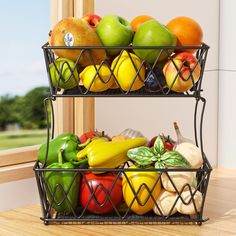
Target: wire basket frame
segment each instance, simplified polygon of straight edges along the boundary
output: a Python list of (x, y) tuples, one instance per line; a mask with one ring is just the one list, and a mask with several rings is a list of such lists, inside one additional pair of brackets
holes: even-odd
[[(34, 168), (36, 178), (41, 202), (43, 216), (41, 218), (45, 224), (54, 223), (69, 223), (73, 222), (80, 223), (118, 223), (122, 224), (133, 223), (147, 223), (151, 224), (156, 223), (174, 223), (178, 224), (185, 223), (196, 223), (200, 225), (208, 219), (203, 217), (203, 212), (205, 201), (210, 175), (212, 168), (203, 150), (202, 131), (203, 118), (206, 101), (203, 97), (196, 97), (196, 102), (194, 116), (195, 141), (197, 146), (201, 148), (203, 160), (203, 166), (198, 169), (187, 168), (159, 169), (139, 169), (131, 170), (123, 167), (114, 169), (102, 168), (98, 169), (84, 169), (84, 167), (80, 167), (76, 169), (47, 169), (46, 164), (48, 156), (49, 146), (49, 141), (54, 138), (54, 122), (53, 101), (57, 99), (54, 95), (44, 100), (47, 122), (48, 120), (47, 142), (47, 146), (45, 154), (45, 162), (41, 164), (37, 161)], [(177, 193), (177, 198), (167, 215), (164, 215), (160, 207), (156, 202), (152, 193), (156, 185), (160, 182), (163, 175), (166, 175), (168, 180)], [(130, 204), (122, 208), (116, 205), (110, 195), (116, 183), (119, 178), (125, 178), (128, 186), (131, 190), (133, 194), (133, 198)], [(85, 184), (90, 190), (91, 195), (85, 207), (78, 201), (78, 205), (74, 209), (68, 196), (73, 185), (77, 178), (84, 180)], [(132, 172), (153, 172), (158, 173), (158, 177), (152, 187), (148, 187), (145, 183), (141, 183), (138, 190), (134, 189), (126, 173)], [(106, 189), (102, 184), (98, 185), (95, 189), (91, 189), (86, 174), (94, 171), (95, 172), (108, 172), (113, 173), (115, 177), (110, 189)], [(70, 172), (73, 176), (68, 188), (66, 189), (59, 183), (55, 186), (51, 187), (45, 176), (47, 172), (55, 173)], [(190, 183), (185, 184), (179, 189), (171, 176), (171, 172), (192, 172), (196, 179), (196, 190), (192, 190)], [(136, 203), (143, 207), (150, 198), (160, 215), (157, 215), (151, 211), (143, 215), (137, 215), (132, 210), (132, 205)], [(103, 214), (94, 214), (88, 211), (88, 205), (92, 202), (99, 207), (109, 202), (113, 210), (111, 213)], [(185, 215), (177, 213), (172, 216), (172, 212), (178, 201), (185, 205), (193, 205), (194, 209), (194, 214), (190, 215)], [(96, 198), (96, 192), (99, 187), (105, 194), (104, 201), (99, 203)], [(55, 212), (56, 204), (58, 207), (66, 203), (70, 211), (59, 211)], [(148, 192), (147, 198), (141, 202), (138, 196), (142, 189)], [(202, 195), (202, 201), (200, 207), (198, 207), (195, 198), (198, 190)], [(185, 201), (182, 196), (184, 190), (189, 191), (190, 195), (189, 200)], [(50, 134), (49, 119), (49, 110), (51, 110), (51, 124), (52, 130)], [(62, 198), (58, 200), (56, 196), (59, 190), (62, 194)], [(200, 111), (200, 116), (199, 125), (197, 117)], [(202, 103), (201, 109), (198, 105)]]
[[(44, 100), (47, 121), (48, 125), (47, 134), (47, 140), (45, 154), (45, 163), (36, 162), (34, 168), (42, 209), (42, 219), (45, 224), (54, 223), (72, 223), (103, 224), (118, 223), (122, 224), (137, 223), (139, 224), (168, 223), (184, 224), (195, 223), (200, 225), (208, 219), (203, 216), (203, 212), (210, 175), (212, 168), (204, 152), (202, 136), (203, 120), (206, 102), (206, 99), (201, 96), (203, 75), (208, 51), (209, 47), (203, 43), (199, 46), (191, 47), (146, 46), (140, 47), (129, 46), (125, 47), (107, 47), (97, 46), (75, 47), (49, 46), (48, 43), (42, 46), (44, 55), (50, 90), (50, 96)], [(194, 125), (195, 143), (201, 150), (203, 161), (202, 167), (198, 169), (188, 168), (156, 169), (131, 169), (122, 167), (114, 169), (104, 168), (89, 169), (81, 166), (75, 169), (50, 169), (46, 168), (46, 164), (49, 150), (49, 141), (54, 138), (54, 119), (53, 102), (59, 97), (75, 97), (73, 96), (86, 97), (84, 96), (95, 97), (103, 96), (106, 97), (139, 97), (194, 97), (196, 101), (193, 120)], [(177, 196), (168, 213), (164, 214), (160, 206), (156, 201), (154, 194), (155, 187), (162, 181), (164, 176), (175, 191)], [(124, 89), (118, 78), (116, 70), (121, 62), (124, 54), (131, 63), (134, 71), (134, 75), (128, 87)], [(111, 196), (117, 184), (121, 179), (125, 181), (133, 196), (129, 204), (123, 201), (118, 205)], [(150, 172), (154, 173), (158, 176), (151, 187), (143, 181), (137, 189), (134, 188), (128, 176), (128, 172), (142, 172), (140, 173)], [(99, 172), (112, 173), (114, 177), (109, 190), (101, 183), (94, 188), (90, 187), (90, 182), (87, 175), (92, 172)], [(84, 204), (78, 199), (76, 207), (70, 198), (72, 188), (77, 184), (78, 179), (83, 182), (85, 187), (89, 190), (90, 195), (88, 201)], [(197, 60), (192, 66), (187, 60), (183, 61), (178, 65), (174, 59), (174, 51), (180, 49), (183, 51), (186, 49), (196, 49), (195, 56)], [(178, 188), (172, 176), (173, 172), (181, 173), (191, 172), (196, 179), (196, 185), (194, 190), (189, 182)], [(59, 174), (66, 172), (72, 176), (70, 183), (66, 188), (59, 182), (54, 186), (52, 186), (48, 180), (48, 173)], [(175, 69), (176, 73), (171, 85), (167, 86), (164, 74), (162, 70), (164, 56)], [(86, 58), (86, 63), (92, 67), (95, 72), (89, 85), (85, 86), (79, 75), (85, 67), (82, 62), (83, 58)], [(99, 64), (95, 64), (94, 51), (115, 49), (121, 51), (114, 57), (103, 59)], [(157, 56), (155, 61), (151, 64), (144, 60), (140, 60), (140, 63), (136, 63), (134, 54), (135, 50), (143, 51), (148, 50)], [(136, 215), (132, 209), (135, 203), (141, 207), (151, 201), (158, 212), (157, 216), (152, 210), (142, 215)], [(62, 63), (58, 63), (56, 52), (64, 51), (77, 52), (77, 59), (72, 64), (65, 59)], [(174, 84), (179, 78), (186, 82), (189, 82), (191, 89), (184, 92), (173, 92)], [(92, 92), (91, 90), (97, 80), (104, 85), (111, 83), (115, 84), (117, 88), (99, 92)], [(177, 213), (172, 214), (176, 205), (182, 203), (184, 206), (191, 205), (194, 210), (193, 214), (189, 215)], [(100, 208), (108, 203), (112, 211), (104, 214), (96, 214), (89, 209), (90, 204), (93, 204)], [(148, 81), (151, 75), (156, 79), (158, 89), (152, 92), (148, 87)], [(102, 67), (107, 67), (109, 76), (104, 79), (101, 74)], [(96, 194), (98, 190), (103, 192), (104, 198), (102, 202), (98, 201)], [(139, 194), (142, 190), (147, 192), (147, 197), (143, 200), (139, 199)], [(67, 89), (62, 89), (61, 83), (75, 85), (71, 88)], [(196, 199), (198, 192), (201, 192), (202, 200), (200, 206)], [(182, 68), (186, 68), (189, 72), (188, 76), (184, 76), (182, 72)], [(187, 200), (183, 198), (184, 191), (189, 191), (189, 196)], [(137, 90), (135, 88), (135, 83), (140, 83), (144, 86)], [(196, 82), (195, 73), (198, 67), (199, 78)], [(49, 108), (51, 112), (51, 124), (49, 121)], [(67, 70), (66, 77), (64, 72), (65, 68)], [(145, 70), (145, 77), (141, 74)], [(57, 196), (59, 191), (60, 199)], [(66, 206), (64, 211), (62, 206)], [(52, 67), (54, 71), (52, 74)]]
[[(115, 96), (113, 97), (122, 96), (150, 96), (148, 97), (157, 96), (195, 97), (200, 95), (203, 75), (208, 51), (209, 47), (204, 42), (201, 46), (181, 47), (176, 46), (168, 47), (155, 46), (151, 47), (146, 46), (140, 47), (129, 46), (125, 47), (86, 46), (82, 47), (50, 46), (46, 44), (41, 48), (43, 48), (49, 82), (51, 95), (56, 96)], [(135, 72), (133, 78), (130, 82), (129, 87), (124, 89), (119, 80), (115, 71), (122, 60), (124, 53), (130, 61)], [(179, 66), (173, 58), (173, 52), (178, 49), (195, 49), (197, 50), (195, 54), (197, 61), (191, 65), (188, 61), (183, 60)], [(95, 72), (91, 81), (86, 88), (83, 85), (79, 75), (84, 68), (81, 64), (82, 58), (86, 56), (88, 65), (92, 66)], [(73, 66), (66, 60), (58, 65), (55, 51), (60, 52), (60, 50), (75, 51), (79, 53), (77, 59), (74, 63)], [(168, 87), (166, 84), (165, 77), (162, 71), (163, 63), (163, 56), (170, 61), (176, 71), (173, 81)], [(94, 51), (99, 52), (99, 50), (105, 50), (108, 49), (119, 49), (120, 53), (116, 55), (116, 59), (110, 57), (103, 60), (99, 64), (95, 65)], [(148, 50), (157, 55), (154, 63), (150, 64), (145, 60), (140, 60), (139, 66), (136, 62), (136, 58), (134, 55), (134, 50), (139, 50), (143, 51)], [(97, 80), (103, 84), (110, 84), (112, 79), (114, 84), (116, 84), (117, 89), (110, 89), (100, 92), (91, 92), (92, 88)], [(188, 83), (191, 89), (185, 92), (172, 92), (175, 83), (179, 78)], [(147, 85), (150, 76), (153, 76), (157, 84), (157, 90), (151, 92)], [(63, 93), (58, 93), (61, 89), (60, 83), (73, 83), (75, 87), (63, 90)], [(101, 75), (101, 69), (105, 66), (109, 72), (108, 78), (104, 79)], [(136, 90), (135, 85), (138, 82), (143, 84), (142, 88)], [(184, 76), (182, 71), (184, 67), (189, 71), (188, 76)], [(63, 71), (66, 67), (69, 72), (65, 77)], [(144, 79), (141, 73), (145, 69), (145, 77)], [(196, 74), (199, 74), (199, 78), (196, 83)], [(52, 68), (54, 69), (54, 73), (52, 73)]]
[[(39, 163), (37, 162), (34, 168), (38, 185), (42, 207), (43, 216), (41, 218), (45, 224), (51, 223), (74, 222), (80, 223), (91, 222), (104, 223), (113, 222), (122, 223), (141, 222), (158, 223), (162, 222), (175, 223), (194, 223), (201, 224), (209, 219), (203, 217), (203, 211), (211, 169), (211, 167), (208, 161), (206, 161), (201, 169), (188, 169), (184, 168), (178, 169), (135, 169), (135, 173), (154, 172), (158, 173), (158, 177), (150, 189), (145, 183), (141, 184), (136, 192), (133, 186), (127, 175), (128, 172), (134, 172), (134, 170), (121, 168), (113, 169), (104, 168), (94, 169), (66, 169), (62, 172), (69, 172), (75, 174), (67, 190), (62, 185), (58, 184), (55, 188), (50, 190), (49, 184), (45, 179), (45, 172), (61, 172), (61, 169), (53, 169), (41, 168)], [(153, 195), (155, 187), (165, 173), (168, 177), (168, 179), (172, 185), (176, 190), (177, 197), (168, 214), (164, 214)], [(90, 191), (90, 196), (86, 205), (82, 207), (79, 201), (76, 208), (72, 208), (72, 204), (68, 198), (68, 194), (73, 183), (78, 176), (83, 179), (87, 187)], [(113, 191), (117, 181), (120, 178), (125, 178), (128, 186), (132, 191), (133, 195), (133, 199), (129, 204), (122, 208), (116, 205), (111, 196), (111, 192)], [(96, 188), (92, 188), (86, 176), (87, 173), (93, 172), (94, 171), (98, 171), (114, 173), (115, 177), (111, 185), (111, 189), (108, 189), (101, 183), (96, 186)], [(171, 176), (171, 172), (192, 172), (197, 178), (197, 185), (194, 191), (189, 183), (184, 184), (179, 190)], [(155, 214), (151, 211), (144, 215), (138, 215), (131, 211), (134, 203), (144, 206), (150, 198), (154, 205), (158, 209), (159, 215)], [(178, 214), (179, 213), (172, 215), (172, 212), (178, 201), (185, 205), (192, 205), (194, 208), (194, 213), (190, 215)], [(112, 207), (112, 211), (110, 213), (102, 214), (97, 214), (91, 213), (88, 209), (88, 207), (91, 202), (99, 207), (103, 207), (108, 201)], [(62, 205), (65, 201), (70, 207), (70, 211), (65, 211), (57, 212), (53, 211), (53, 206), (57, 205), (58, 206)], [(106, 195), (102, 202), (99, 202), (97, 198), (96, 193), (99, 188)], [(198, 190), (202, 195), (202, 200), (200, 206), (198, 206), (195, 197)], [(148, 192), (147, 196), (143, 201), (139, 197), (139, 193), (144, 190)], [(63, 198), (59, 201), (55, 198), (58, 190), (63, 191)], [(182, 196), (183, 191), (189, 191), (190, 195), (189, 199), (186, 201)]]

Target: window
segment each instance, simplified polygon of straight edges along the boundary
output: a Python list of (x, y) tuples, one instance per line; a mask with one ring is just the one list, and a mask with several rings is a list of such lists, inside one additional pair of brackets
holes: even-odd
[(47, 94), (48, 88), (43, 57), (43, 53), (41, 47), (43, 43), (47, 41), (47, 35), (50, 28), (50, 2), (47, 0), (36, 1), (24, 0), (10, 2), (6, 0), (1, 2), (0, 14), (1, 30), (1, 34), (0, 41), (1, 49), (0, 64), (1, 64), (0, 77), (0, 150), (29, 146), (41, 143), (45, 141), (46, 134), (45, 130), (46, 124), (42, 100)]
[[(0, 59), (1, 66), (0, 75), (0, 98), (10, 103), (7, 108), (13, 103), (16, 98), (24, 96), (27, 92), (34, 88), (48, 85), (41, 46), (47, 39), (48, 32), (50, 28), (49, 21), (52, 27), (61, 19), (68, 16), (73, 16), (80, 17), (85, 14), (92, 13), (94, 9), (94, 0), (51, 0), (31, 1), (29, 0), (15, 1), (9, 5), (9, 1), (6, 0), (1, 2), (0, 15), (1, 25), (2, 35), (5, 35), (0, 40), (2, 48), (2, 53)], [(55, 135), (64, 132), (69, 132), (80, 133), (94, 127), (94, 99), (89, 99), (70, 98), (68, 99), (58, 99), (54, 102), (55, 126)], [(37, 157), (37, 153), (38, 145), (36, 146), (30, 146), (0, 151), (0, 183), (12, 181), (32, 177), (33, 173), (32, 168)], [(6, 116), (11, 129), (19, 129), (20, 125), (13, 119), (9, 122), (9, 116)], [(22, 109), (23, 114), (27, 115), (23, 105), (18, 101), (15, 105), (17, 109)], [(35, 143), (40, 143), (45, 142), (45, 135), (40, 142), (39, 138)], [(40, 99), (40, 108), (44, 107)], [(0, 147), (3, 145), (0, 137)], [(31, 145), (28, 139), (28, 144), (24, 145)], [(4, 22), (5, 26), (2, 26), (2, 22)], [(6, 114), (6, 110), (2, 113)], [(8, 17), (10, 18), (8, 23)]]

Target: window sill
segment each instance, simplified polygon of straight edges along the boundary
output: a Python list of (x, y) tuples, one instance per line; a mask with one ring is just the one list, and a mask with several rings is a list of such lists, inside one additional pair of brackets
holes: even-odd
[(35, 146), (30, 146), (12, 149), (0, 151), (0, 168), (2, 167), (20, 164), (31, 162), (35, 161), (37, 158), (37, 150), (39, 149), (40, 145), (33, 145)]
[(29, 162), (27, 163), (19, 164), (8, 166), (0, 167), (0, 184), (24, 179), (35, 177), (34, 176), (33, 165), (34, 167), (35, 162)]

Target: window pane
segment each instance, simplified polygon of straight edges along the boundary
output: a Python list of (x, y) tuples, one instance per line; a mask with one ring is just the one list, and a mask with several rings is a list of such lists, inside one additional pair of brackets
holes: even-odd
[(42, 50), (41, 46), (46, 42), (49, 29), (50, 19), (50, 0), (33, 1), (29, 0), (13, 1), (1, 0), (0, 17), (1, 34), (0, 41), (1, 48), (0, 65), (0, 128), (0, 150), (37, 144), (44, 142), (46, 135), (45, 129), (46, 125), (43, 103), (42, 99), (47, 96), (48, 91), (48, 87)]

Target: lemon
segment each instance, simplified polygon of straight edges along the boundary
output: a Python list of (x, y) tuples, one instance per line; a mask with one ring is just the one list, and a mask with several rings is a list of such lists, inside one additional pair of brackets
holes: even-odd
[[(135, 54), (131, 53), (128, 54), (125, 50), (120, 57), (118, 56), (114, 59), (111, 66), (112, 70), (114, 70), (114, 74), (120, 86), (123, 91), (135, 91), (139, 89), (144, 86), (145, 72), (145, 68), (143, 64), (142, 67), (141, 67), (142, 62)], [(137, 71), (138, 71), (141, 66), (139, 73), (137, 75)], [(114, 84), (112, 86), (114, 89)]]
[(85, 88), (88, 89), (93, 92), (100, 92), (105, 91), (110, 88), (113, 82), (113, 78), (111, 75), (110, 69), (105, 65), (102, 65), (99, 69), (99, 65), (93, 66), (95, 65), (89, 65), (81, 72), (79, 76)]

